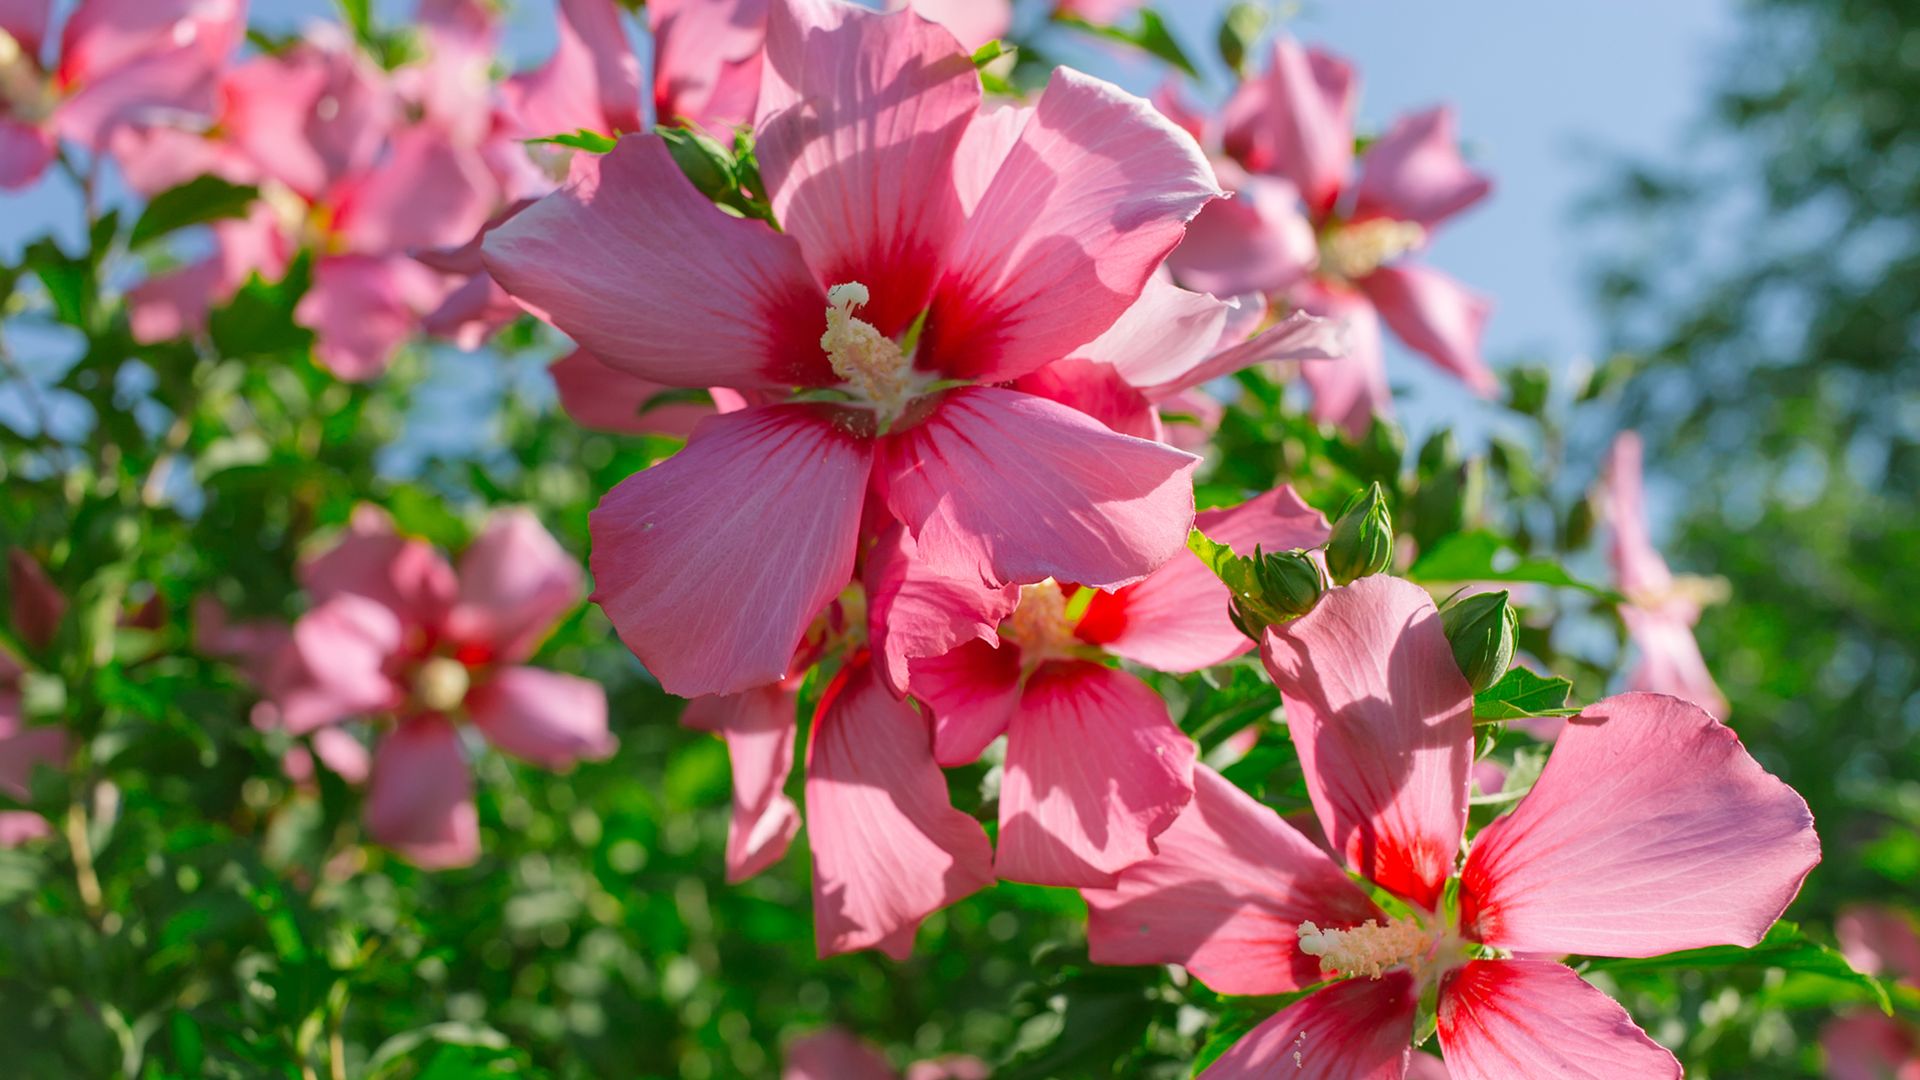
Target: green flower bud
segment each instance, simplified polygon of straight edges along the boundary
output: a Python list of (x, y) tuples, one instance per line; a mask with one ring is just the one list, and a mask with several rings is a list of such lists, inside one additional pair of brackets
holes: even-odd
[(1393, 556), (1393, 528), (1383, 489), (1377, 482), (1351, 498), (1333, 525), (1327, 548), (1327, 566), (1336, 584), (1345, 585), (1358, 578), (1385, 572), (1391, 567)]
[(1469, 595), (1450, 603), (1441, 613), (1444, 629), (1459, 667), (1476, 693), (1493, 685), (1506, 673), (1513, 659), (1518, 631), (1518, 613), (1511, 605), (1507, 591)]
[(725, 200), (733, 196), (736, 186), (731, 157), (723, 146), (707, 135), (676, 128), (662, 128), (658, 130), (676, 164), (698, 191), (710, 199)]
[(1302, 549), (1266, 554), (1255, 551), (1255, 577), (1259, 588), (1264, 608), (1285, 618), (1294, 618), (1308, 613), (1317, 604), (1325, 586), (1319, 565)]

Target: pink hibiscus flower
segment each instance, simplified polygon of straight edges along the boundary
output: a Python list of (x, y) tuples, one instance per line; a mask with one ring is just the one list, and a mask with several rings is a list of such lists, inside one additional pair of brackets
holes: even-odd
[[(908, 686), (934, 717), (933, 755), (942, 767), (969, 764), (1001, 733), (1009, 736), (1000, 798), (996, 873), (1006, 879), (1061, 886), (1110, 887), (1119, 871), (1153, 854), (1155, 838), (1168, 828), (1192, 796), (1193, 744), (1172, 721), (1160, 696), (1137, 676), (1102, 663), (1109, 655), (1167, 671), (1193, 671), (1232, 659), (1253, 645), (1229, 620), (1230, 593), (1197, 556), (1185, 551), (1146, 579), (1109, 593), (1044, 582), (1020, 589), (1017, 603), (991, 612), (1007, 619), (998, 628), (969, 626), (970, 638), (944, 654), (908, 661)], [(1316, 547), (1328, 539), (1326, 519), (1283, 487), (1232, 509), (1203, 512), (1195, 523), (1210, 536), (1243, 550)], [(910, 576), (893, 593), (872, 586), (875, 649), (912, 653), (944, 636), (925, 631), (958, 623), (929, 621), (941, 584)]]
[[(1920, 1031), (1910, 1024), (1867, 1007), (1851, 1011), (1825, 1025), (1820, 1035), (1827, 1062), (1827, 1075), (1834, 1080), (1920, 1080)], [(1899, 981), (1910, 987), (1920, 988), (1920, 931), (1912, 914), (1879, 905), (1858, 905), (1843, 910), (1835, 923), (1836, 935), (1846, 959), (1858, 971)]]
[[(1536, 1077), (1680, 1076), (1675, 1058), (1637, 1028), (1622, 1008), (1552, 957), (1568, 954), (1639, 957), (1717, 944), (1752, 945), (1763, 936), (1820, 856), (1805, 801), (1753, 761), (1731, 731), (1694, 706), (1671, 697), (1633, 692), (1595, 704), (1568, 723), (1538, 781), (1512, 812), (1478, 834), (1457, 877), (1457, 901), (1444, 901), (1462, 843), (1473, 742), (1472, 699), (1427, 593), (1400, 579), (1375, 575), (1329, 591), (1310, 614), (1269, 630), (1264, 654), (1283, 699), (1316, 816), (1346, 870), (1265, 807), (1205, 767), (1197, 769), (1194, 803), (1160, 839), (1160, 855), (1122, 872), (1116, 888), (1087, 891), (1091, 956), (1103, 963), (1181, 963), (1219, 993), (1265, 995), (1315, 989), (1253, 1030), (1210, 1067), (1207, 1077), (1395, 1078), (1406, 1075), (1418, 1002), (1437, 989), (1438, 1033), (1450, 1075), (1467, 1080), (1525, 1080)], [(1392, 916), (1347, 876), (1349, 870), (1398, 899)]]
[(54, 158), (63, 139), (97, 153), (123, 125), (205, 119), (213, 107), (217, 76), (244, 31), (245, 6), (242, 0), (84, 0), (73, 10), (60, 35), (57, 60), (44, 67), (41, 60), (53, 9), (52, 0), (8, 0), (0, 5), (0, 189), (23, 187), (35, 181)]
[(1627, 600), (1618, 610), (1640, 658), (1628, 676), (1628, 688), (1669, 694), (1689, 700), (1724, 719), (1729, 705), (1706, 666), (1693, 632), (1704, 604), (1721, 598), (1725, 587), (1716, 580), (1674, 576), (1652, 542), (1645, 506), (1641, 441), (1635, 432), (1623, 432), (1616, 438), (1609, 453), (1602, 503), (1604, 517), (1611, 528), (1610, 557), (1618, 587)]
[(1113, 432), (1076, 410), (998, 386), (1064, 357), (1105, 330), (1132, 304), (1193, 213), (1219, 193), (1199, 148), (1137, 97), (1062, 69), (1033, 108), (982, 113), (979, 76), (952, 34), (910, 12), (879, 14), (842, 4), (796, 0), (773, 5), (759, 108), (757, 160), (782, 231), (724, 213), (695, 192), (656, 136), (629, 136), (565, 187), (489, 234), (484, 256), (496, 280), (609, 365), (664, 386), (737, 388), (758, 404), (701, 423), (680, 454), (621, 483), (593, 514), (595, 595), (626, 642), (668, 690), (686, 696), (740, 692), (780, 681), (809, 622), (851, 579), (867, 508), (906, 524), (924, 561), (995, 586), (1054, 578), (1111, 587), (1141, 578), (1180, 552), (1191, 509), (1191, 455)]
[(788, 1048), (781, 1080), (987, 1080), (991, 1072), (985, 1063), (971, 1056), (957, 1055), (911, 1063), (903, 1074), (898, 1071), (870, 1044), (840, 1029), (829, 1028), (798, 1039)]
[(1340, 321), (1348, 329), (1348, 363), (1307, 367), (1315, 416), (1358, 434), (1390, 405), (1379, 326), (1382, 319), (1407, 345), (1485, 396), (1495, 392), (1495, 380), (1481, 357), (1480, 338), (1490, 304), (1439, 272), (1403, 258), (1423, 248), (1441, 223), (1485, 197), (1491, 181), (1467, 167), (1457, 151), (1452, 110), (1443, 106), (1403, 117), (1367, 149), (1355, 174), (1353, 116), (1358, 80), (1347, 61), (1282, 36), (1275, 41), (1269, 68), (1262, 77), (1244, 83), (1225, 108), (1223, 145), (1230, 162), (1221, 172), (1237, 198), (1210, 206), (1170, 262), (1184, 283), (1221, 295), (1253, 292), (1283, 296), (1295, 307)]
[(267, 683), (281, 724), (299, 735), (358, 716), (391, 718), (374, 751), (366, 813), (370, 836), (424, 867), (464, 866), (478, 856), (472, 781), (455, 721), (466, 720), (497, 749), (553, 770), (612, 753), (603, 689), (593, 681), (523, 665), (555, 621), (579, 600), (582, 571), (526, 511), (499, 511), (454, 567), (424, 541), (398, 536), (384, 513), (363, 507), (338, 545), (304, 565), (301, 578), (315, 605), (297, 624)]
[[(7, 654), (0, 652), (0, 792), (14, 800), (27, 800), (31, 795), (31, 775), (36, 767), (62, 768), (70, 747), (65, 732), (57, 728), (25, 725), (22, 709), (19, 665)], [(38, 814), (23, 810), (0, 810), (0, 847), (13, 847), (51, 834), (50, 824)]]

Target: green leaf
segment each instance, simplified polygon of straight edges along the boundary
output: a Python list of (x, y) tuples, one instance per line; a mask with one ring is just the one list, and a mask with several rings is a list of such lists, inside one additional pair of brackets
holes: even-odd
[(987, 42), (974, 51), (972, 55), (973, 64), (977, 68), (982, 68), (1003, 56), (1012, 53), (1015, 48), (998, 39), (994, 39)]
[(618, 141), (614, 137), (587, 129), (582, 128), (574, 132), (524, 140), (528, 145), (558, 145), (597, 154), (603, 154), (612, 150)]
[(1556, 676), (1542, 676), (1522, 667), (1513, 667), (1496, 683), (1474, 696), (1474, 716), (1477, 721), (1502, 721), (1532, 718), (1576, 715), (1580, 710), (1576, 707), (1569, 707), (1566, 702), (1572, 689), (1572, 681)]
[(423, 1046), (431, 1045), (469, 1047), (491, 1050), (505, 1050), (512, 1044), (501, 1032), (482, 1024), (448, 1021), (428, 1025), (392, 1036), (377, 1048), (367, 1063), (366, 1075), (375, 1077), (384, 1075), (387, 1070), (403, 1061)]
[(1531, 582), (1578, 589), (1616, 603), (1620, 598), (1612, 591), (1578, 580), (1556, 563), (1542, 559), (1519, 556), (1507, 541), (1489, 532), (1477, 530), (1454, 534), (1444, 538), (1420, 556), (1407, 572), (1408, 577), (1419, 581), (1442, 583), (1482, 581)]
[(256, 187), (233, 184), (214, 176), (204, 175), (155, 195), (136, 222), (129, 239), (129, 247), (137, 249), (180, 229), (214, 221), (242, 217), (258, 193)]
[(1775, 922), (1761, 942), (1749, 949), (1732, 946), (1716, 946), (1644, 958), (1598, 958), (1587, 961), (1585, 969), (1620, 974), (1649, 971), (1771, 969), (1816, 975), (1867, 991), (1887, 1015), (1892, 1015), (1892, 1003), (1886, 988), (1879, 980), (1855, 970), (1840, 953), (1807, 937), (1795, 923), (1784, 921)]
[(1097, 25), (1075, 17), (1062, 18), (1061, 22), (1106, 39), (1134, 46), (1172, 65), (1196, 80), (1200, 77), (1196, 68), (1167, 28), (1163, 19), (1149, 7), (1139, 10), (1139, 23), (1131, 28)]

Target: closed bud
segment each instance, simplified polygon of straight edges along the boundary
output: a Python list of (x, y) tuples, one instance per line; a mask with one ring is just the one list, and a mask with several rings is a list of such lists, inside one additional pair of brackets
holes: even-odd
[(1266, 5), (1241, 1), (1231, 6), (1224, 15), (1218, 32), (1217, 43), (1221, 59), (1237, 74), (1244, 74), (1247, 57), (1265, 29), (1270, 16)]
[(1393, 555), (1393, 526), (1383, 490), (1377, 482), (1350, 499), (1333, 526), (1327, 548), (1327, 566), (1336, 584), (1345, 585), (1359, 578), (1385, 572), (1391, 567)]
[(662, 128), (659, 132), (676, 164), (697, 190), (710, 199), (721, 201), (731, 197), (736, 187), (732, 160), (725, 148), (708, 136), (682, 129)]
[(1513, 659), (1518, 631), (1518, 613), (1511, 605), (1507, 591), (1468, 595), (1452, 602), (1441, 612), (1443, 627), (1459, 667), (1476, 693), (1493, 685), (1506, 673)]
[(1319, 565), (1305, 551), (1296, 549), (1277, 553), (1265, 554), (1256, 552), (1256, 577), (1264, 606), (1272, 612), (1288, 618), (1304, 615), (1316, 606), (1325, 587)]

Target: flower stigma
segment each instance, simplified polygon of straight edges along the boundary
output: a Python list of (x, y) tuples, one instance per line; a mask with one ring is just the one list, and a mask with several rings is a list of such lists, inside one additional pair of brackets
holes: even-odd
[(829, 305), (826, 310), (826, 330), (820, 341), (835, 373), (879, 413), (883, 427), (900, 416), (906, 406), (922, 389), (901, 346), (870, 323), (854, 316), (853, 311), (868, 304), (871, 295), (864, 283), (850, 282), (833, 286), (828, 292)]
[(1067, 596), (1057, 582), (1050, 579), (1038, 583), (1021, 586), (1017, 605), (1002, 633), (1017, 642), (1032, 661), (1069, 655), (1076, 651), (1079, 643), (1074, 631), (1076, 620), (1069, 617)]
[(1366, 277), (1387, 263), (1424, 245), (1428, 233), (1418, 223), (1382, 218), (1333, 227), (1322, 239), (1320, 253), (1322, 271), (1344, 280), (1351, 281)]
[(450, 712), (462, 704), (470, 687), (470, 678), (466, 666), (451, 657), (439, 656), (424, 661), (415, 674), (412, 687), (415, 700), (427, 710), (438, 713)]

